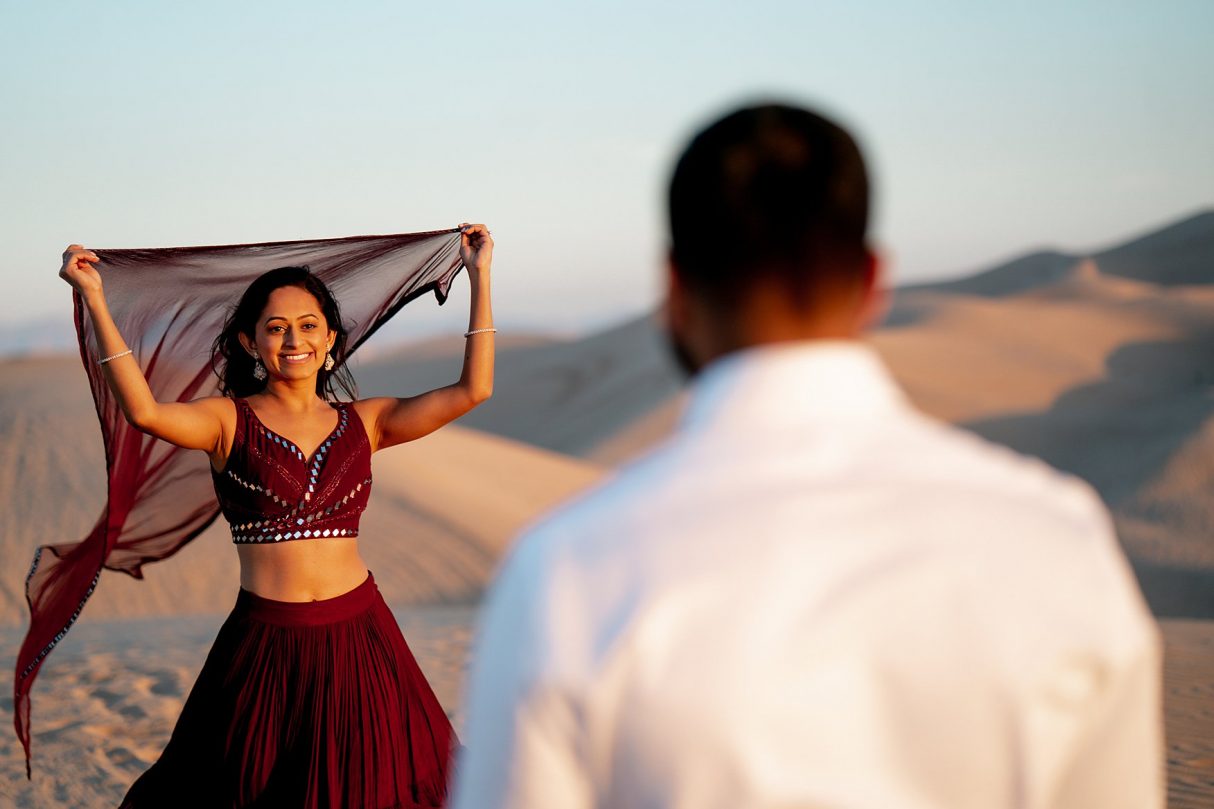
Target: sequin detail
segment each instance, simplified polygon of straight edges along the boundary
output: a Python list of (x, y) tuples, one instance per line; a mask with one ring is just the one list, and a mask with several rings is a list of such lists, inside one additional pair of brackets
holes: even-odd
[[(370, 487), (373, 478), (369, 477), (351, 489), (343, 498), (321, 512), (303, 517), (298, 517), (300, 509), (296, 508), (283, 517), (230, 526), (233, 532), (233, 542), (237, 544), (257, 544), (304, 538), (353, 537), (359, 535), (356, 529), (301, 529), (297, 528), (316, 520), (322, 520), (338, 512), (365, 487)], [(268, 532), (256, 534), (240, 533), (254, 529), (261, 529), (264, 525)]]
[(233, 541), (237, 544), (261, 544), (286, 540), (306, 538), (345, 537), (358, 537), (358, 532), (352, 529), (329, 529), (319, 530), (306, 529), (294, 531), (279, 532), (273, 535), (233, 535)]
[[(364, 429), (349, 430), (362, 424), (349, 404), (335, 404), (338, 422), (309, 458), (292, 442), (264, 426), (246, 400), (237, 401), (243, 417), (237, 423), (243, 434), (235, 439), (228, 469), (214, 474), (215, 489), (236, 544), (263, 544), (293, 540), (358, 536), (358, 519), (365, 507), (371, 482), (370, 445)], [(296, 460), (305, 461), (297, 467)]]
[[(338, 439), (344, 433), (348, 423), (347, 409), (343, 406), (339, 411), (338, 423), (330, 434), (315, 451), (310, 469), (310, 477), (314, 479), (319, 466), (332, 443)], [(295, 457), (307, 464), (308, 459), (294, 443), (271, 430), (262, 423), (250, 406), (245, 404), (253, 418), (253, 426), (267, 439), (284, 448)]]
[(276, 502), (279, 498), (273, 492), (259, 485), (245, 481), (229, 469), (226, 473), (227, 476), (238, 484), (250, 490), (265, 494), (272, 497)]
[[(101, 572), (99, 567), (82, 599), (65, 625), (41, 651), (34, 657), (29, 665), (23, 670), (20, 679), (25, 679), (32, 673), (39, 664), (63, 638), (78, 618), (85, 604), (93, 592), (99, 580)], [(39, 548), (36, 553), (26, 578), (26, 590), (28, 599), (28, 586), (38, 566), (43, 549)]]
[(308, 470), (307, 490), (298, 508), (304, 508), (315, 492), (315, 486), (317, 485), (319, 470), (331, 445), (343, 435), (348, 424), (347, 408), (343, 407), (339, 412), (339, 421), (330, 437), (323, 442), (317, 449), (312, 462)]

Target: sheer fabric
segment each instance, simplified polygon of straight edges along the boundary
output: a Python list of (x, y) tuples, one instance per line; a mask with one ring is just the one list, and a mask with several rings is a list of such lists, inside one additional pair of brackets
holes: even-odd
[[(306, 265), (329, 287), (338, 301), (349, 333), (348, 356), (406, 303), (431, 291), (442, 304), (460, 268), (458, 229), (422, 233), (228, 246), (96, 251), (110, 312), (159, 401), (186, 401), (218, 393), (218, 380), (211, 368), (211, 346), (231, 308), (254, 278), (276, 267)], [(78, 294), (73, 303), (79, 347), (100, 420), (107, 464), (108, 502), (92, 531), (80, 541), (40, 546), (35, 555), (25, 585), (32, 621), (17, 658), (14, 685), (14, 725), (25, 750), (27, 777), (30, 773), (30, 689), (46, 657), (76, 620), (106, 567), (142, 579), (142, 565), (167, 558), (204, 530), (219, 513), (206, 454), (186, 451), (142, 433), (127, 423), (101, 372), (93, 325)]]

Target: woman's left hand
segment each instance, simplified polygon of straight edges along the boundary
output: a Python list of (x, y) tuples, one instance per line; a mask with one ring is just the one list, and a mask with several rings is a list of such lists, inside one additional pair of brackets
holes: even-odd
[(491, 266), (493, 243), (489, 229), (483, 224), (472, 224), (464, 223), (460, 225), (461, 237), (461, 244), (460, 255), (465, 267), (469, 270), (470, 274), (477, 275), (488, 272)]

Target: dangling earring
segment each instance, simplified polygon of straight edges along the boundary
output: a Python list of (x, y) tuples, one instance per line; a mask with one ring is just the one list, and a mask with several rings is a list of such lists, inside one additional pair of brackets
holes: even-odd
[(335, 366), (335, 362), (331, 354), (326, 353), (326, 358), (324, 362), (324, 368), (327, 372), (332, 370)]
[(266, 370), (259, 357), (256, 357), (254, 367), (252, 374), (255, 380), (260, 381), (265, 381), (268, 375)]

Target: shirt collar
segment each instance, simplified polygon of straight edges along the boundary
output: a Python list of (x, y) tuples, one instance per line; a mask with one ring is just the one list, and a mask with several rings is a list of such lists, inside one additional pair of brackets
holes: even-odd
[(907, 400), (874, 350), (858, 340), (810, 340), (763, 345), (732, 352), (710, 363), (695, 382), (680, 426), (686, 430), (701, 430), (722, 422), (738, 423), (741, 428), (822, 421), (865, 419), (908, 408)]

